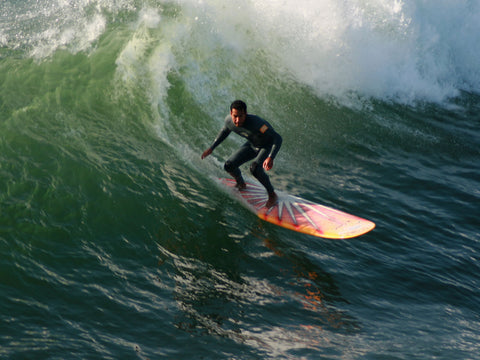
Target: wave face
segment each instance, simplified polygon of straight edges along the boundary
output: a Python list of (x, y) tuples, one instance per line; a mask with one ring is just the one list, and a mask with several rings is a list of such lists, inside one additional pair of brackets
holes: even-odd
[[(0, 289), (3, 299), (0, 305), (0, 358), (191, 358), (238, 359), (474, 358), (479, 352), (479, 242), (478, 221), (480, 194), (478, 189), (480, 84), (480, 4), (475, 1), (344, 1), (310, 0), (284, 1), (121, 0), (35, 1), (4, 0), (0, 2)], [(285, 140), (270, 175), (275, 188), (373, 220), (378, 225), (373, 232), (357, 239), (338, 241), (316, 239), (261, 222), (219, 186), (216, 178), (224, 176), (223, 162), (242, 142), (232, 135), (203, 162), (199, 157), (216, 136), (232, 100), (245, 99), (250, 111), (267, 119)]]

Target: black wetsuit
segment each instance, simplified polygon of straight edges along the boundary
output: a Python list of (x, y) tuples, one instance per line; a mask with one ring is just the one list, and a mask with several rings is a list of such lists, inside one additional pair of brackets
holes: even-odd
[(255, 115), (247, 114), (245, 121), (241, 127), (238, 127), (234, 124), (230, 115), (225, 118), (225, 125), (219, 133), (211, 147), (213, 151), (221, 142), (227, 138), (232, 131), (249, 140), (227, 160), (224, 166), (225, 170), (233, 176), (239, 184), (244, 183), (239, 166), (250, 160), (255, 159), (249, 168), (251, 172), (267, 190), (269, 194), (273, 193), (274, 189), (270, 182), (269, 178), (263, 169), (263, 163), (267, 157), (275, 158), (282, 144), (282, 138), (267, 121)]

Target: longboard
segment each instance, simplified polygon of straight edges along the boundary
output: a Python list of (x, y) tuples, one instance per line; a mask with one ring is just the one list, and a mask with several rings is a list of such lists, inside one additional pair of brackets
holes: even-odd
[(233, 179), (220, 178), (220, 182), (228, 188), (230, 192), (242, 201), (246, 206), (250, 210), (263, 220), (294, 231), (319, 237), (333, 239), (344, 239), (356, 237), (364, 234), (370, 231), (375, 227), (375, 223), (370, 221), (341, 211), (276, 190), (278, 197), (278, 201), (273, 207), (269, 208), (265, 207), (268, 197), (265, 188), (259, 184), (247, 182), (246, 188), (240, 191), (235, 187), (236, 183)]

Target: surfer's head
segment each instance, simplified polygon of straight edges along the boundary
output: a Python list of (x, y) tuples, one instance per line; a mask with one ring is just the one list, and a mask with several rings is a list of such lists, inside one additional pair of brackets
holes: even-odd
[(244, 101), (239, 100), (235, 100), (231, 105), (230, 108), (230, 112), (232, 119), (233, 123), (238, 127), (242, 127), (244, 123), (246, 118), (247, 112), (247, 106)]
[(245, 102), (241, 100), (236, 100), (231, 104), (230, 109), (231, 110), (235, 109), (240, 110), (246, 113), (247, 111), (247, 106)]

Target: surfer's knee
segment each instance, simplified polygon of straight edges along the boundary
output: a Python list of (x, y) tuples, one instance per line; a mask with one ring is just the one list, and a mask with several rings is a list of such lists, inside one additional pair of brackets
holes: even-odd
[(227, 172), (231, 172), (235, 169), (232, 163), (232, 162), (227, 160), (224, 165), (224, 170)]

